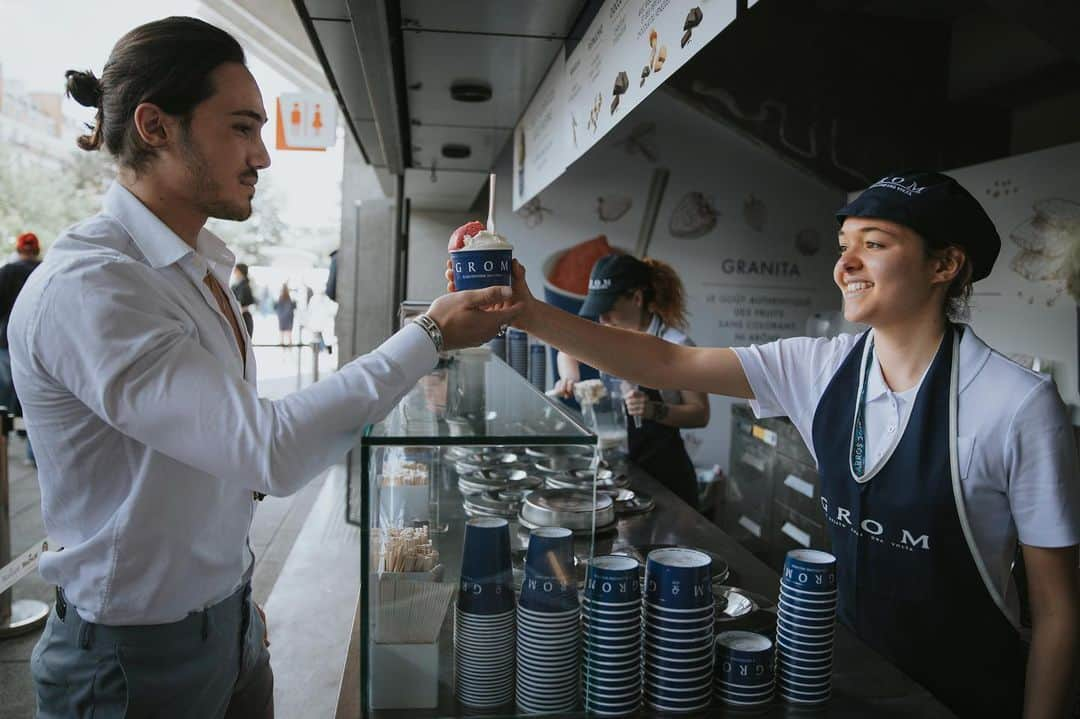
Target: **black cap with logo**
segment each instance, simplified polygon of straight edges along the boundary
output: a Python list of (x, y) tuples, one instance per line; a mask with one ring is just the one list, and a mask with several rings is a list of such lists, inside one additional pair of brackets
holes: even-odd
[(841, 225), (847, 217), (878, 218), (898, 223), (915, 231), (934, 247), (954, 245), (963, 249), (972, 265), (972, 281), (977, 281), (989, 275), (1001, 248), (1001, 240), (994, 224), (980, 204), (970, 193), (951, 177), (936, 172), (904, 172), (882, 178), (835, 214)]
[(588, 295), (579, 312), (580, 317), (596, 318), (610, 310), (617, 298), (649, 284), (649, 266), (631, 255), (619, 254), (612, 254), (599, 259), (594, 266), (590, 275)]

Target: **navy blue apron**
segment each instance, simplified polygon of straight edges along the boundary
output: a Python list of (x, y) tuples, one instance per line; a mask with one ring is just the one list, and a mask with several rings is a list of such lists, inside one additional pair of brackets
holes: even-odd
[[(641, 427), (636, 427), (632, 418), (627, 417), (629, 458), (696, 510), (699, 506), (696, 471), (687, 453), (679, 429), (646, 419), (641, 422)], [(656, 389), (640, 387), (650, 401), (663, 401), (661, 393)], [(654, 336), (660, 336), (663, 331), (662, 323)]]
[(1022, 714), (1025, 661), (1019, 634), (994, 601), (982, 579), (965, 538), (954, 495), (950, 455), (950, 399), (955, 329), (950, 326), (916, 397), (910, 420), (896, 449), (881, 470), (864, 483), (853, 479), (853, 428), (860, 403), (860, 378), (865, 378), (864, 351), (867, 335), (863, 335), (835, 374), (815, 411), (812, 436), (822, 482), (822, 502), (828, 522), (833, 551), (838, 560), (839, 620), (961, 717), (1018, 717)]

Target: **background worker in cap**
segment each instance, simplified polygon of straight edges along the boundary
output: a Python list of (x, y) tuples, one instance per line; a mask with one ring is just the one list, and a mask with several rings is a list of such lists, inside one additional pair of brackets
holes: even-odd
[[(0, 405), (16, 416), (21, 416), (22, 412), (12, 379), (7, 331), (9, 318), (16, 299), (30, 275), (40, 264), (40, 244), (36, 235), (30, 231), (17, 236), (15, 248), (18, 258), (0, 268)], [(27, 462), (32, 464), (34, 460), (33, 451), (27, 436)]]
[[(579, 314), (608, 326), (648, 333), (665, 341), (687, 346), (695, 345), (685, 333), (687, 322), (685, 291), (677, 273), (667, 264), (651, 258), (640, 260), (632, 256), (619, 254), (600, 258), (592, 270), (588, 294)], [(634, 387), (624, 395), (630, 418), (627, 428), (629, 457), (696, 510), (698, 506), (696, 472), (686, 450), (679, 429), (703, 427), (709, 423), (710, 411), (707, 394), (700, 392)], [(580, 380), (579, 362), (570, 355), (560, 351), (558, 358), (560, 381), (555, 385), (561, 396), (572, 397), (574, 384)]]
[[(953, 321), (975, 282), (989, 275), (1000, 248), (1000, 237), (978, 202), (952, 178), (934, 173), (907, 173), (882, 179), (837, 213), (840, 255), (833, 270), (848, 320), (870, 325), (869, 332), (832, 338), (796, 338), (736, 349), (684, 347), (636, 333), (595, 325), (531, 298), (522, 267), (515, 266), (514, 293), (525, 306), (514, 325), (600, 369), (649, 387), (690, 389), (750, 399), (757, 416), (788, 415), (814, 453), (822, 480), (822, 500), (838, 565), (839, 620), (962, 717), (1062, 717), (1076, 657), (1080, 593), (1077, 588), (1078, 544), (1080, 540), (1080, 472), (1069, 417), (1052, 379), (1024, 369), (987, 347), (969, 327)], [(1024, 560), (1033, 623), (1026, 669), (1012, 565), (1019, 554)]]

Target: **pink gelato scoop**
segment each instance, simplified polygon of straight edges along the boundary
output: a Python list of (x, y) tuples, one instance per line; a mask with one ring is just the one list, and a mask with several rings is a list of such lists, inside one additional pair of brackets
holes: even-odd
[(466, 237), (470, 238), (478, 234), (486, 229), (485, 223), (478, 221), (471, 221), (458, 228), (451, 234), (447, 250), (451, 252), (465, 248)]

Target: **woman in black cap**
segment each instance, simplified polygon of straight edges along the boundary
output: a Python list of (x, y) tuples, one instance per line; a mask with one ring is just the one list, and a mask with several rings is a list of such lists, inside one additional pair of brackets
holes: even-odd
[[(968, 326), (954, 322), (975, 282), (989, 275), (1001, 247), (998, 232), (978, 202), (952, 178), (936, 173), (905, 173), (883, 178), (838, 212), (840, 253), (833, 277), (843, 294), (845, 318), (871, 326), (868, 332), (831, 338), (790, 338), (763, 345), (731, 349), (683, 347), (636, 333), (595, 325), (531, 298), (522, 267), (515, 266), (514, 293), (526, 306), (514, 324), (595, 367), (646, 386), (689, 389), (749, 399), (758, 416), (788, 415), (814, 454), (821, 478), (821, 498), (838, 564), (838, 619), (962, 717), (1061, 717), (1067, 705), (1077, 647), (1080, 601), (1077, 572), (1080, 537), (1080, 474), (1070, 420), (1052, 379), (1024, 369), (987, 347)], [(1025, 662), (1013, 565), (1022, 556), (1032, 617), (1030, 650)]]
[[(598, 320), (603, 325), (642, 332), (679, 345), (695, 346), (685, 332), (687, 327), (685, 290), (676, 272), (667, 264), (651, 258), (640, 260), (630, 255), (616, 254), (599, 259), (591, 272), (588, 295), (578, 315)], [(662, 391), (648, 387), (636, 387), (624, 394), (628, 414), (632, 419), (627, 425), (629, 458), (659, 480), (693, 508), (698, 508), (696, 472), (686, 450), (679, 430), (703, 427), (709, 423), (710, 410), (707, 393), (682, 390)], [(573, 396), (573, 386), (580, 378), (578, 361), (568, 354), (560, 352), (558, 356), (560, 379), (555, 388), (560, 395), (568, 398)]]

